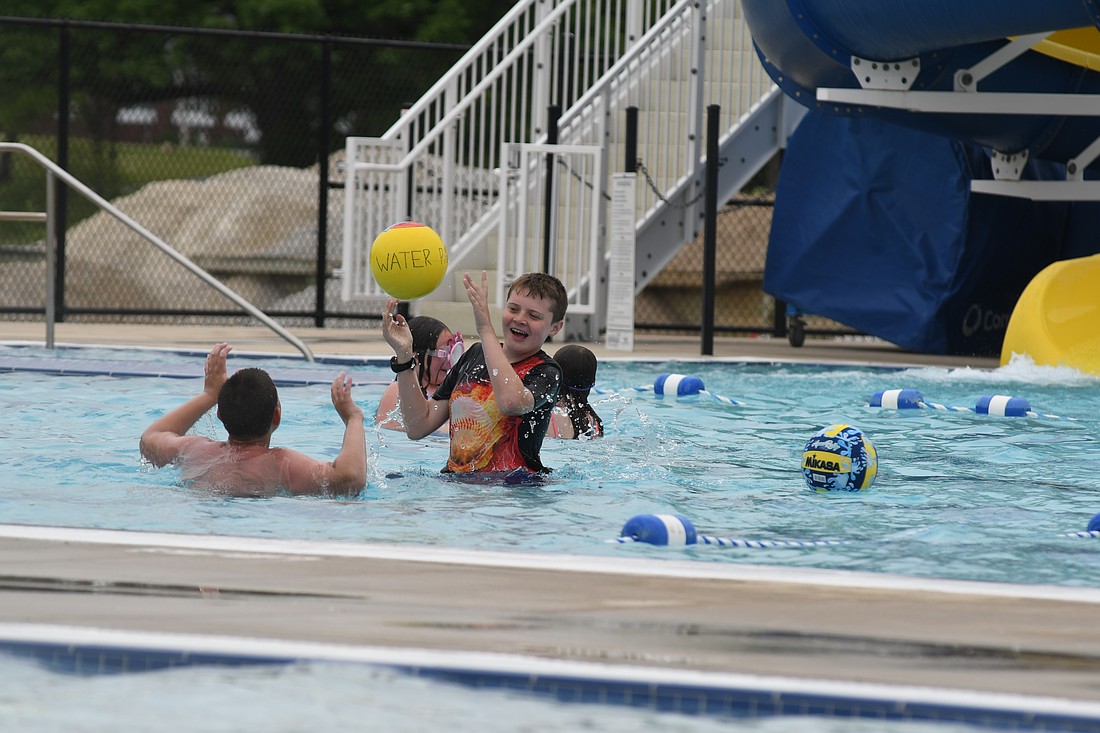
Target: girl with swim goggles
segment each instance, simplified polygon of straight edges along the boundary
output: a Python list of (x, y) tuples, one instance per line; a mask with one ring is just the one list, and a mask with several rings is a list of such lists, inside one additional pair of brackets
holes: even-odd
[[(425, 395), (430, 395), (446, 376), (448, 372), (464, 353), (463, 336), (458, 332), (452, 333), (442, 321), (426, 316), (415, 316), (407, 322), (413, 337), (414, 352), (416, 356), (418, 380)], [(375, 421), (380, 427), (400, 430), (405, 429), (396, 412), (398, 396), (396, 380), (384, 392), (376, 412)], [(446, 333), (447, 340), (439, 344)]]
[(430, 350), (426, 352), (426, 355), (433, 356), (442, 360), (444, 367), (448, 370), (454, 366), (464, 353), (464, 342), (461, 332), (455, 331), (449, 339), (445, 348)]

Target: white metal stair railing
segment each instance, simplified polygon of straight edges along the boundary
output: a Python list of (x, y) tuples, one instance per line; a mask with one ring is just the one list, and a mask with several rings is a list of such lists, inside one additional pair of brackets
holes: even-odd
[[(604, 201), (593, 215), (596, 226), (570, 224), (579, 231), (593, 231), (594, 241), (556, 242), (550, 263), (596, 262), (588, 272), (564, 271), (572, 312), (593, 313), (592, 292), (580, 292), (598, 281), (607, 256), (602, 244), (609, 176), (623, 159), (626, 108), (639, 109), (638, 150), (647, 184), (637, 186), (639, 252), (636, 288), (640, 290), (702, 226), (695, 208), (703, 189), (703, 135), (706, 105), (720, 105), (723, 155), (730, 149), (736, 157), (720, 174), (720, 201), (733, 195), (783, 144), (787, 127), (780, 118), (783, 101), (758, 59), (738, 0), (711, 0), (705, 4), (682, 0), (656, 18), (628, 22), (634, 44), (621, 50), (589, 86), (570, 85), (570, 103), (559, 121), (559, 144), (600, 149), (600, 164), (588, 166), (584, 181)], [(549, 59), (551, 74), (531, 75), (510, 94), (502, 93), (502, 83), (521, 81), (511, 66), (556, 46), (566, 4), (576, 13), (592, 4), (563, 3), (546, 15), (514, 53), (498, 52), (502, 60), (483, 81), (471, 85), (478, 93), (455, 103), (444, 114), (446, 91), (456, 98), (460, 75), (449, 74), (382, 139), (348, 138), (344, 298), (384, 296), (369, 277), (369, 245), (376, 233), (402, 218), (415, 218), (440, 230), (450, 249), (452, 270), (472, 253), (482, 258), (474, 267), (497, 267), (496, 303), (522, 261), (541, 268), (541, 260), (522, 248), (542, 243), (548, 230), (560, 232), (575, 213), (556, 205), (548, 223), (533, 213), (533, 207), (545, 205), (546, 194), (536, 173), (547, 169), (536, 157), (526, 157), (530, 170), (518, 172), (496, 142), (545, 144), (546, 138), (538, 122), (543, 112), (531, 100), (547, 98), (542, 81), (562, 77), (555, 53)], [(502, 192), (490, 171), (499, 167), (502, 181), (527, 181), (525, 211), (502, 211)], [(434, 115), (442, 124), (422, 133), (420, 120)], [(565, 176), (555, 176), (554, 186), (577, 176), (564, 162)], [(518, 190), (508, 191), (508, 207), (519, 206)], [(479, 246), (494, 234), (499, 236), (498, 247)], [(486, 123), (499, 119), (489, 139), (485, 138)], [(497, 28), (520, 29), (507, 18)], [(554, 192), (559, 202), (581, 198)], [(510, 103), (506, 110), (492, 106), (505, 97)], [(466, 60), (484, 58), (475, 48)], [(394, 162), (402, 149), (410, 151)]]
[(595, 314), (598, 304), (594, 275), (599, 268), (603, 202), (603, 148), (594, 146), (540, 144), (505, 144), (505, 159), (510, 162), (501, 172), (502, 197), (497, 256), (500, 275), (495, 282), (495, 302), (502, 303), (509, 282), (525, 272), (536, 271), (553, 273), (563, 284), (568, 296), (568, 311), (572, 314)]
[(46, 273), (47, 283), (46, 306), (46, 348), (54, 349), (55, 311), (55, 261), (57, 245), (55, 227), (55, 181), (59, 180), (156, 247), (190, 271), (211, 287), (243, 309), (300, 351), (307, 361), (316, 361), (313, 353), (306, 344), (241, 296), (96, 193), (36, 149), (21, 143), (2, 142), (0, 151), (20, 152), (29, 156), (46, 171), (47, 212), (0, 212), (0, 220), (37, 221), (46, 222)]
[[(594, 218), (606, 223), (610, 171), (617, 168), (612, 161), (619, 158), (625, 170), (625, 119), (628, 106), (639, 110), (637, 153), (647, 185), (635, 186), (639, 253), (635, 284), (639, 290), (686, 244), (693, 240), (702, 222), (695, 209), (703, 191), (705, 106), (719, 105), (722, 153), (736, 156), (719, 180), (719, 201), (734, 195), (780, 149), (799, 116), (796, 111), (784, 117), (784, 98), (772, 82), (756, 54), (737, 0), (712, 0), (704, 5), (686, 1), (677, 3), (561, 117), (559, 141), (563, 151), (572, 144), (602, 151), (597, 178), (585, 178), (584, 184), (598, 190), (600, 206)], [(547, 244), (555, 249), (548, 258), (553, 267), (562, 266), (570, 296), (570, 314), (599, 312), (591, 292), (581, 293), (586, 284), (603, 281), (604, 264), (609, 256), (599, 227), (593, 239), (549, 237)], [(552, 207), (551, 222), (505, 210), (501, 218), (500, 267), (504, 275), (497, 285), (499, 299), (509, 277), (523, 270), (522, 264), (538, 260), (528, 251), (533, 244), (541, 244), (547, 231), (560, 232), (573, 217), (586, 221), (586, 212), (566, 210), (560, 202)], [(555, 175), (554, 185), (570, 185), (577, 172), (562, 164), (559, 176), (535, 158), (528, 158), (526, 171), (509, 170), (501, 177), (513, 181), (523, 178), (531, 181), (526, 209), (544, 205), (543, 183), (535, 173)], [(579, 274), (568, 268), (573, 262), (597, 262), (590, 272)], [(511, 194), (509, 206), (520, 199)], [(574, 200), (561, 194), (561, 201)]]
[[(635, 189), (637, 218), (635, 289), (639, 292), (702, 228), (705, 159), (704, 150), (707, 106), (716, 105), (719, 110), (719, 174), (717, 198), (720, 203), (735, 195), (782, 147), (804, 110), (794, 102), (789, 103), (776, 87), (758, 57), (739, 0), (711, 0), (705, 4), (679, 3), (650, 30), (651, 38), (639, 44), (561, 120), (562, 142), (595, 144), (598, 138), (611, 155), (625, 157), (626, 107), (638, 108), (637, 154), (641, 179)], [(579, 120), (586, 118), (610, 120), (605, 129)], [(624, 165), (608, 164), (606, 171), (626, 169)]]
[(671, 0), (641, 3), (636, 0), (522, 0), (380, 138), (348, 138), (346, 148), (345, 220), (342, 295), (344, 299), (385, 297), (369, 274), (369, 249), (375, 235), (397, 221), (413, 218), (436, 229), (448, 245), (451, 268), (472, 254), (486, 260), (495, 254), (480, 246), (497, 230), (498, 174), (502, 142), (544, 142), (550, 103), (566, 110), (630, 48), (664, 13)]

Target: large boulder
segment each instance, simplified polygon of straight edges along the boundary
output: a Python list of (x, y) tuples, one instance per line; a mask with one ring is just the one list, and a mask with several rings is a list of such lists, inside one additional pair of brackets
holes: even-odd
[[(312, 282), (316, 249), (317, 171), (268, 166), (237, 169), (201, 180), (175, 180), (150, 183), (131, 195), (116, 200), (113, 205), (150, 232), (260, 308)], [(224, 309), (237, 307), (113, 216), (102, 211), (74, 226), (67, 234), (66, 267), (66, 306), (136, 309)], [(330, 203), (340, 205), (343, 200), (336, 196)]]

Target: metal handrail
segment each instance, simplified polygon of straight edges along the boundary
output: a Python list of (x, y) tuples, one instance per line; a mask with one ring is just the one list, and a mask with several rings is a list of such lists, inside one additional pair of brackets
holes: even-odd
[(0, 142), (0, 151), (24, 152), (46, 169), (47, 177), (47, 209), (46, 213), (47, 235), (46, 249), (47, 257), (47, 294), (46, 309), (47, 323), (46, 346), (54, 349), (54, 326), (56, 317), (54, 304), (56, 241), (55, 222), (54, 177), (58, 178), (98, 207), (112, 216), (190, 271), (218, 292), (238, 305), (300, 351), (308, 362), (315, 362), (314, 355), (307, 345), (255, 306), (128, 216), (37, 150), (22, 143)]

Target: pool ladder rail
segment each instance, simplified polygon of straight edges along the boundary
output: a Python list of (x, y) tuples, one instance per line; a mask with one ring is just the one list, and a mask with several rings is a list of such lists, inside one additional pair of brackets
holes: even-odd
[(307, 361), (314, 362), (315, 357), (307, 345), (254, 305), (110, 203), (37, 150), (22, 143), (0, 142), (0, 151), (17, 152), (28, 155), (46, 171), (46, 212), (16, 211), (0, 212), (0, 221), (33, 222), (46, 223), (46, 261), (47, 283), (46, 310), (46, 348), (53, 349), (55, 344), (54, 329), (56, 318), (56, 258), (57, 248), (56, 225), (56, 190), (55, 179), (59, 179), (102, 210), (116, 219), (190, 271), (211, 287), (243, 309), (300, 351)]

